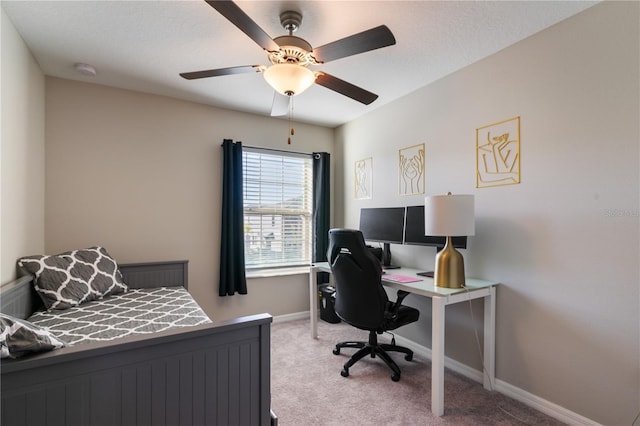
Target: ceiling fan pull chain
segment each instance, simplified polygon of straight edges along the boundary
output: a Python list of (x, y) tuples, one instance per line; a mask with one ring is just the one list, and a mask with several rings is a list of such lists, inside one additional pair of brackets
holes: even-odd
[(288, 143), (290, 146), (291, 142), (291, 138), (295, 133), (294, 129), (292, 125), (293, 107), (293, 96), (290, 96), (289, 105), (289, 119), (290, 135), (288, 138)]

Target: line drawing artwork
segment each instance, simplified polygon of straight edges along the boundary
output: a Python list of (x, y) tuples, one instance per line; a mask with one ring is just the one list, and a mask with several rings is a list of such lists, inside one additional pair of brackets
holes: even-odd
[(520, 117), (515, 117), (476, 129), (476, 163), (477, 167), (476, 180), (476, 188), (516, 184), (520, 183)]
[(370, 157), (355, 162), (355, 199), (370, 199), (372, 196), (372, 158)]
[(406, 195), (423, 194), (425, 187), (425, 143), (405, 148), (399, 150), (399, 195)]

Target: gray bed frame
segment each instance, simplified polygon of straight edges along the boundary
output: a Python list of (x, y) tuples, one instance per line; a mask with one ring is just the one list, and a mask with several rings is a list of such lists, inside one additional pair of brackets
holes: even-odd
[[(149, 335), (127, 337), (108, 342), (88, 343), (15, 359), (3, 359), (1, 363), (1, 425), (153, 425), (269, 425), (272, 421), (270, 411), (270, 326), (273, 318), (268, 314), (259, 314), (211, 324), (174, 329)], [(188, 261), (171, 261), (119, 265), (126, 283), (133, 288), (188, 284)], [(0, 288), (0, 312), (25, 319), (43, 303), (33, 289), (32, 276), (24, 276)]]

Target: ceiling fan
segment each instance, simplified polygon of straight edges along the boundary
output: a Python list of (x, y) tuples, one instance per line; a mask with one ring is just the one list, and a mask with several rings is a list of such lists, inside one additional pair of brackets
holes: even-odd
[(367, 105), (378, 99), (378, 95), (361, 88), (322, 71), (312, 71), (307, 67), (320, 64), (395, 44), (395, 38), (387, 26), (382, 25), (315, 48), (305, 40), (292, 34), (301, 26), (302, 15), (295, 11), (285, 11), (280, 14), (281, 26), (290, 33), (273, 39), (263, 30), (238, 6), (231, 0), (206, 2), (265, 50), (272, 65), (268, 67), (261, 65), (249, 65), (182, 73), (179, 75), (188, 80), (252, 72), (260, 72), (275, 91), (271, 114), (273, 116), (286, 114), (290, 104), (291, 97), (299, 94), (315, 83)]

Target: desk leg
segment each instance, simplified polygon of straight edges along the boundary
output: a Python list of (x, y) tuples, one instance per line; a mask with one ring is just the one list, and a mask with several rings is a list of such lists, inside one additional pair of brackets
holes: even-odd
[(317, 339), (318, 337), (318, 299), (317, 276), (318, 268), (313, 266), (310, 269), (309, 284), (310, 306), (311, 335), (312, 338)]
[(432, 378), (431, 391), (432, 395), (431, 408), (432, 413), (437, 416), (442, 416), (444, 413), (444, 353), (445, 331), (445, 305), (444, 298), (438, 297), (432, 297)]
[(483, 379), (484, 388), (488, 390), (494, 390), (495, 376), (495, 311), (496, 287), (492, 286), (490, 289), (490, 295), (484, 298), (484, 366), (486, 370)]

